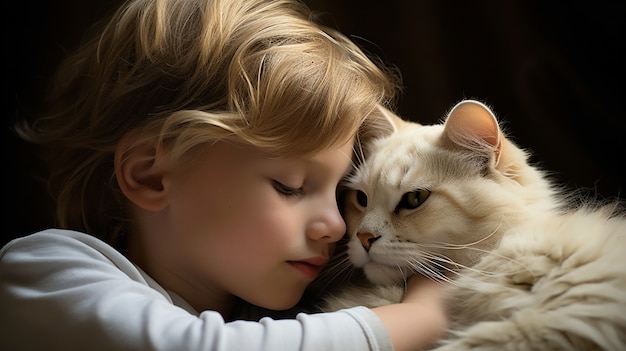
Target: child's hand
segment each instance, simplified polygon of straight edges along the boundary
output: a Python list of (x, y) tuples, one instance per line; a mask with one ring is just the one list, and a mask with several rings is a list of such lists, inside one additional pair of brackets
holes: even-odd
[(444, 306), (442, 295), (443, 288), (446, 284), (442, 281), (434, 281), (433, 279), (425, 277), (421, 275), (415, 275), (408, 279), (404, 298), (402, 299), (402, 303), (421, 303), (432, 304), (441, 307), (442, 311)]
[(443, 289), (446, 285), (440, 281), (435, 281), (422, 276), (413, 276), (408, 281), (405, 295), (401, 303), (380, 307), (374, 309), (386, 326), (395, 350), (420, 350), (432, 345), (438, 338), (442, 337), (448, 324), (448, 318), (446, 309), (443, 299)]

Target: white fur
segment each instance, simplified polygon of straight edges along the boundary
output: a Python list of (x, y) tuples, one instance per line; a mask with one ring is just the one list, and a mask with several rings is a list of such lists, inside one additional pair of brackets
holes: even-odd
[[(445, 124), (426, 126), (406, 122), (390, 136), (372, 143), (368, 152), (369, 156), (349, 180), (345, 214), (350, 239), (347, 252), (351, 264), (363, 270), (371, 286), (350, 286), (325, 298), (324, 311), (359, 305), (374, 306), (399, 301), (403, 293), (402, 282), (406, 277), (418, 273), (449, 281), (446, 296), (450, 306), (453, 327), (436, 350), (626, 350), (626, 221), (620, 203), (597, 206), (590, 203), (568, 211), (565, 206), (585, 200), (565, 195), (549, 181), (542, 171), (527, 163), (527, 153), (506, 138), (488, 107), (475, 101), (464, 101), (451, 110)], [(399, 207), (403, 195), (417, 189), (430, 191), (430, 196), (417, 208)], [(357, 233), (366, 233), (377, 238), (370, 246), (358, 240)], [(367, 195), (367, 205), (363, 206), (356, 195), (359, 190)]]

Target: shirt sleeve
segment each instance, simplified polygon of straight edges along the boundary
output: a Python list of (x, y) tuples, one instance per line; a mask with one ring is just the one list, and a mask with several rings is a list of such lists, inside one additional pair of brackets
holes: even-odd
[(383, 324), (372, 311), (362, 306), (331, 313), (299, 314), (295, 319), (279, 320), (264, 318), (257, 322), (245, 321), (225, 322), (219, 313), (210, 310), (195, 315), (174, 304), (170, 296), (161, 288), (146, 280), (138, 269), (122, 255), (104, 242), (82, 233), (58, 230), (49, 230), (11, 241), (0, 251), (0, 300), (2, 304), (0, 350), (62, 349), (67, 350), (212, 350), (219, 351), (252, 350), (305, 350), (310, 351), (393, 350)]

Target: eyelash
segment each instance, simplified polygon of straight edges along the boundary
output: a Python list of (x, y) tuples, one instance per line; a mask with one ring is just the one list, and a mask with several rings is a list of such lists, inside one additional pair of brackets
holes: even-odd
[(273, 185), (276, 190), (281, 194), (286, 196), (291, 197), (299, 196), (303, 194), (303, 189), (301, 188), (293, 188), (281, 183), (281, 182), (274, 180), (273, 181)]

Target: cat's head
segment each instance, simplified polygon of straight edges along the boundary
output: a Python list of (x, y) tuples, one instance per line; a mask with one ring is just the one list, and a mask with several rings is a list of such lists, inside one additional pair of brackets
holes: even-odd
[(527, 153), (507, 139), (492, 111), (479, 101), (465, 100), (456, 105), (447, 115), (444, 123), (426, 126), (392, 117), (397, 127), (391, 135), (371, 142), (367, 151), (367, 157), (345, 184), (347, 188), (344, 209), (349, 239), (347, 251), (352, 264), (362, 268), (368, 279), (376, 283), (393, 283), (415, 273), (436, 276), (459, 267), (473, 265), (486, 252), (491, 249), (500, 241), (502, 234), (514, 224), (532, 215), (533, 211), (552, 210), (551, 188), (541, 172), (527, 163)]

